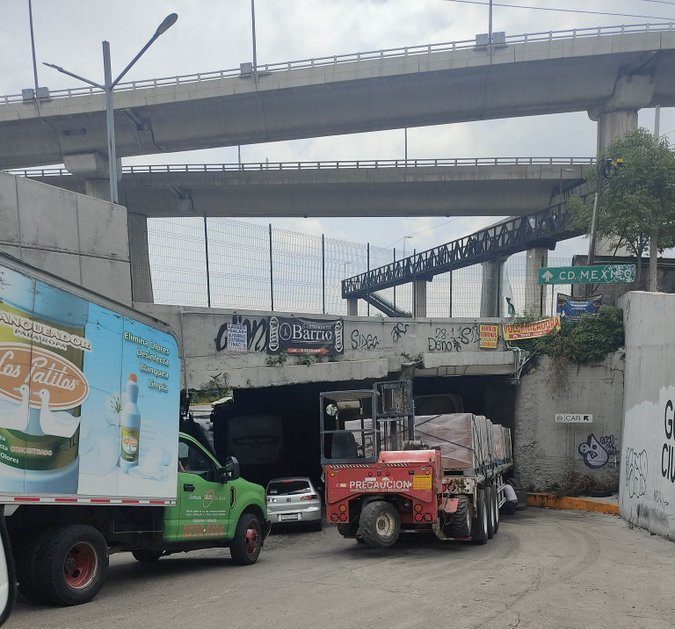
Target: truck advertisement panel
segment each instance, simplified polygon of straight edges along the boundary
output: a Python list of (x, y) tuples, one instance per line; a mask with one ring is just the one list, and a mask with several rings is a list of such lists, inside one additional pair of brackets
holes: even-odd
[(0, 264), (0, 495), (94, 496), (175, 499), (179, 417), (180, 359), (177, 345), (172, 335)]

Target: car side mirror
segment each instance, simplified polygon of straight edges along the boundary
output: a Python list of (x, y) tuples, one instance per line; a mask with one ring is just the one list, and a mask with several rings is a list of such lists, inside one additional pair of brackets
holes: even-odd
[(240, 465), (236, 457), (228, 457), (225, 462), (225, 466), (219, 470), (220, 474), (221, 482), (226, 483), (231, 480), (237, 480), (240, 476)]

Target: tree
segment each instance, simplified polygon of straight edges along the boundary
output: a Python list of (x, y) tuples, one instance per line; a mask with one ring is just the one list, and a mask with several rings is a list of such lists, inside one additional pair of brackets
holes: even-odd
[[(598, 194), (596, 234), (607, 239), (616, 247), (625, 246), (637, 257), (637, 280), (639, 285), (641, 274), (641, 257), (649, 245), (650, 251), (649, 291), (657, 291), (657, 256), (659, 252), (675, 244), (675, 154), (671, 151), (667, 139), (655, 139), (650, 132), (641, 128), (618, 139), (610, 146), (605, 157), (599, 160), (598, 167), (588, 181), (596, 187)], [(577, 201), (572, 201), (572, 209), (576, 216), (576, 223), (590, 234), (592, 209), (591, 205)]]

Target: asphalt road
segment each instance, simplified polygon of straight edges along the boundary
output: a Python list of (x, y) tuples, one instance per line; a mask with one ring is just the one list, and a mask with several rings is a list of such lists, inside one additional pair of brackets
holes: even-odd
[(314, 629), (318, 627), (392, 629), (425, 627), (536, 628), (675, 628), (675, 544), (630, 527), (615, 516), (529, 509), (503, 521), (498, 535), (485, 546), (442, 543), (412, 535), (389, 551), (373, 550), (341, 538), (333, 527), (318, 533), (284, 533), (271, 536), (256, 566), (238, 568), (230, 563), (228, 550), (205, 551), (165, 558), (150, 566), (138, 564), (127, 554), (113, 556), (106, 586), (93, 602), (76, 608), (38, 607), (19, 602), (7, 626), (18, 629), (53, 628), (208, 629)]

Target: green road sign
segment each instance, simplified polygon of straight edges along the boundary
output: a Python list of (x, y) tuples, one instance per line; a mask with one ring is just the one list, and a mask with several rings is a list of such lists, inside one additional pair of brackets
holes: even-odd
[(633, 283), (636, 278), (636, 266), (632, 264), (605, 264), (604, 265), (557, 267), (543, 268), (539, 269), (539, 285), (550, 284), (556, 285), (573, 284), (612, 284)]

